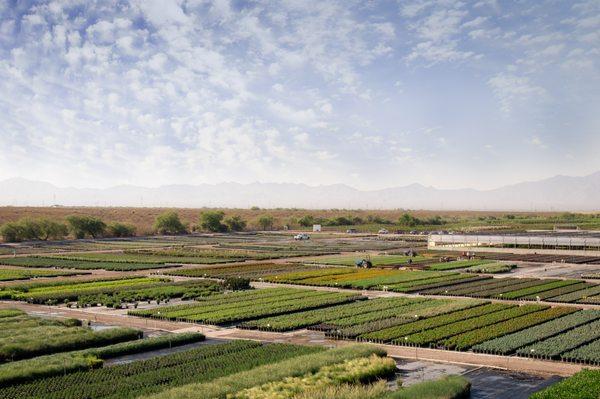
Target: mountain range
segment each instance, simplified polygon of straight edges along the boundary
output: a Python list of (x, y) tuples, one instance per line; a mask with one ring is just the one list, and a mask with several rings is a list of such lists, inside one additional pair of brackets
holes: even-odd
[(580, 177), (566, 176), (557, 176), (537, 181), (519, 183), (489, 190), (461, 189), (439, 189), (418, 184), (368, 191), (359, 190), (343, 184), (312, 186), (302, 184), (280, 183), (253, 183), (249, 184), (229, 183), (190, 185), (169, 185), (152, 188), (129, 185), (123, 185), (103, 189), (58, 187), (49, 183), (16, 178), (0, 181), (0, 205), (13, 206), (126, 206), (163, 207), (216, 207), (245, 208), (256, 205), (262, 208), (289, 207), (316, 209), (341, 208), (346, 209), (401, 209), (470, 210), (559, 211), (600, 211), (600, 171), (589, 175)]

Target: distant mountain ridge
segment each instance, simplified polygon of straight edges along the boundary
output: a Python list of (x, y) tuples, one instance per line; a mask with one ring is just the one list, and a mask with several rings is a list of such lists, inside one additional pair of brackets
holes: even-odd
[(377, 190), (362, 191), (343, 184), (312, 186), (290, 183), (253, 183), (249, 184), (229, 183), (190, 185), (169, 185), (153, 188), (124, 185), (103, 189), (58, 187), (49, 183), (16, 178), (0, 181), (0, 205), (25, 206), (48, 206), (56, 204), (66, 206), (91, 206), (202, 207), (235, 207), (246, 208), (252, 206), (268, 208), (291, 207), (315, 209), (332, 208), (399, 209), (473, 210), (574, 211), (600, 211), (600, 171), (583, 177), (559, 176), (537, 181), (520, 183), (489, 190), (461, 189), (439, 189), (418, 184)]

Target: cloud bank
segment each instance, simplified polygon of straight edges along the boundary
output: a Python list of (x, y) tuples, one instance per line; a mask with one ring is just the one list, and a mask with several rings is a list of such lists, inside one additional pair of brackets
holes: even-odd
[(356, 1), (305, 1), (257, 2), (180, 0), (98, 1), (75, 0), (31, 1), (0, 0), (0, 179), (18, 176), (65, 185), (104, 187), (122, 183), (155, 186), (174, 183), (285, 182), (316, 184), (344, 183), (368, 189), (418, 182), (444, 187), (487, 187), (562, 173), (583, 174), (599, 169), (600, 127), (600, 77), (598, 66), (600, 55), (600, 6), (597, 1), (500, 3), (495, 1), (470, 2), (442, 0), (368, 2)]

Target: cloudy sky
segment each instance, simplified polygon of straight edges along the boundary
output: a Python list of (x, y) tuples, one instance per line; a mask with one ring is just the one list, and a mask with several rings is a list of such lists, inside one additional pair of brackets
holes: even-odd
[(163, 0), (115, 1), (65, 0), (50, 1), (0, 0), (0, 179), (23, 177), (63, 185), (98, 187), (125, 184), (152, 186), (175, 183), (261, 182), (342, 183), (365, 189), (420, 183), (444, 188), (463, 187), (487, 188), (560, 174), (583, 175), (600, 169), (600, 0), (502, 0), (294, 1)]

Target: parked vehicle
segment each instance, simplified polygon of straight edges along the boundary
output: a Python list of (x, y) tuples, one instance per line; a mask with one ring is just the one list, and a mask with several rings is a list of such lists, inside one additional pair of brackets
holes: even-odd
[(294, 236), (294, 240), (306, 240), (310, 239), (310, 237), (309, 235), (304, 233), (301, 233)]
[(378, 233), (379, 234), (387, 234), (390, 232), (386, 229), (383, 229), (383, 228), (379, 230)]
[(353, 229), (347, 229), (346, 232), (348, 234), (352, 234), (357, 233), (357, 230), (352, 228)]

